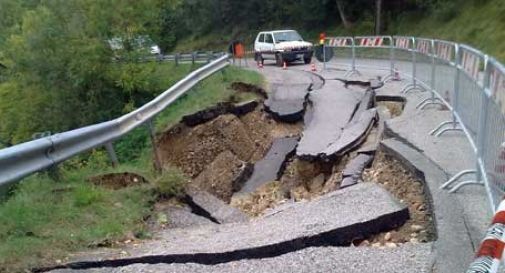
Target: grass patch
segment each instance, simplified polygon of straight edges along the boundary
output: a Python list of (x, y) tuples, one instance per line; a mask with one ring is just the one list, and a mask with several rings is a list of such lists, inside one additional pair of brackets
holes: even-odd
[(255, 94), (239, 93), (233, 91), (230, 87), (233, 82), (239, 81), (260, 86), (264, 84), (263, 78), (259, 73), (252, 71), (242, 69), (231, 66), (211, 76), (204, 81), (198, 84), (191, 90), (160, 114), (156, 120), (156, 127), (159, 132), (176, 124), (185, 115), (189, 114), (216, 104), (216, 103), (228, 100), (233, 96), (233, 99), (237, 101), (244, 101), (257, 98)]
[[(52, 264), (59, 260), (64, 261), (68, 253), (95, 247), (106, 242), (120, 241), (133, 234), (140, 239), (147, 233), (143, 219), (150, 214), (153, 203), (160, 198), (175, 196), (181, 193), (186, 178), (177, 169), (168, 168), (160, 176), (153, 170), (152, 159), (152, 152), (146, 128), (139, 128), (115, 144), (121, 165), (115, 169), (111, 168), (106, 152), (100, 149), (91, 152), (87, 155), (74, 158), (61, 165), (59, 174), (60, 182), (55, 182), (46, 174), (36, 174), (24, 180), (0, 206), (0, 272), (23, 272), (29, 268)], [(231, 82), (238, 81), (260, 85), (264, 82), (261, 74), (233, 67), (229, 67), (205, 80), (182, 97), (159, 116), (156, 121), (156, 128), (163, 129), (178, 122), (182, 116), (202, 109), (235, 96), (237, 100), (248, 100), (256, 97), (252, 94), (238, 94), (230, 89)], [(114, 190), (96, 186), (86, 180), (89, 177), (112, 172), (133, 172), (145, 177), (150, 183)], [(157, 80), (172, 84), (195, 67), (186, 66), (175, 68), (169, 64), (158, 67), (156, 77), (167, 77)], [(179, 72), (171, 74), (172, 67)]]
[(438, 13), (431, 14), (430, 16), (421, 18), (415, 14), (407, 14), (400, 19), (394, 25), (391, 31), (393, 33), (407, 34), (424, 37), (443, 39), (467, 44), (495, 57), (501, 61), (505, 62), (505, 29), (505, 2), (501, 0), (489, 0), (485, 1), (465, 1), (455, 9), (451, 11), (451, 16), (442, 16)]
[(154, 181), (156, 189), (161, 198), (180, 197), (184, 187), (189, 178), (184, 175), (184, 173), (177, 168), (169, 166), (166, 166), (164, 169), (162, 174), (157, 177)]
[(47, 263), (54, 264), (56, 259), (63, 259), (66, 253), (97, 245), (107, 241), (120, 240), (127, 233), (138, 233), (144, 228), (142, 220), (150, 211), (150, 207), (155, 198), (148, 186), (138, 186), (114, 191), (95, 186), (85, 180), (86, 171), (63, 174), (63, 182), (55, 182), (45, 175), (36, 175), (28, 179), (19, 185), (12, 197), (0, 206), (0, 268), (0, 272), (20, 272), (25, 269)]

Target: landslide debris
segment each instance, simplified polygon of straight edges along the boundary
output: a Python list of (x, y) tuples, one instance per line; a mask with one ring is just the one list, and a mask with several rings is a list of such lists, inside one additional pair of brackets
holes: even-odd
[(234, 154), (228, 150), (221, 153), (207, 166), (204, 169), (197, 177), (190, 182), (191, 187), (206, 191), (226, 202), (229, 202), (233, 194), (241, 189), (244, 183), (251, 175), (253, 171), (253, 166), (249, 163), (241, 160)]
[(404, 204), (408, 206), (410, 214), (410, 219), (402, 226), (389, 232), (384, 233), (373, 236), (366, 241), (363, 245), (385, 246), (388, 243), (400, 244), (409, 242), (414, 243), (420, 243), (432, 241), (436, 239), (436, 232), (433, 220), (434, 216), (431, 207), (424, 183), (403, 166), (401, 162), (381, 151), (377, 155), (372, 167), (364, 171), (363, 177), (365, 182), (372, 182), (380, 184), (385, 188)]
[(275, 139), (289, 137), (298, 137), (301, 131), (301, 124), (282, 124), (272, 119), (270, 115), (263, 111), (261, 104), (255, 110), (240, 116), (232, 114), (222, 114), (207, 122), (191, 127), (182, 123), (175, 126), (160, 136), (157, 141), (158, 152), (163, 164), (177, 167), (192, 179), (189, 184), (197, 188), (207, 191), (226, 202), (230, 201), (231, 195), (242, 188), (244, 182), (251, 176), (253, 165), (264, 157)]

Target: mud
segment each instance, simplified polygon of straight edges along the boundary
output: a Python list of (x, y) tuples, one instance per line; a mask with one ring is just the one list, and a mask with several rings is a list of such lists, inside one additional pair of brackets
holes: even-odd
[(125, 173), (113, 173), (96, 176), (88, 178), (88, 181), (98, 186), (104, 187), (110, 189), (116, 190), (132, 186), (135, 186), (147, 183), (149, 182), (146, 179), (140, 175), (133, 173), (123, 172)]

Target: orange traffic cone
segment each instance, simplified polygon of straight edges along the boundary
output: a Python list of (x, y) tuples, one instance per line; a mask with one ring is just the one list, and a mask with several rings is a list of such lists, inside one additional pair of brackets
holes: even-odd
[(315, 72), (316, 71), (317, 71), (315, 64), (316, 63), (312, 63), (311, 66), (311, 71)]
[(286, 70), (287, 68), (287, 64), (285, 61), (283, 64), (283, 70)]

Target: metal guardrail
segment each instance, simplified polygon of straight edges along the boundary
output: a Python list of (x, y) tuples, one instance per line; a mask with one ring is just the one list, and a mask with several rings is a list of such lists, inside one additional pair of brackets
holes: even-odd
[(200, 52), (184, 53), (180, 53), (165, 55), (159, 55), (146, 57), (140, 59), (140, 62), (173, 62), (177, 65), (181, 63), (193, 63), (191, 64), (200, 63), (209, 63), (213, 60), (221, 57), (227, 54), (223, 52), (214, 52), (210, 51), (208, 52)]
[[(467, 45), (440, 40), (401, 36), (373, 36), (371, 37), (352, 37), (350, 42), (346, 42), (350, 37), (328, 37), (323, 50), (334, 50), (342, 53), (336, 63), (346, 66), (350, 74), (359, 74), (361, 70), (371, 69), (385, 71), (387, 75), (385, 81), (393, 79), (397, 73), (402, 74), (412, 82), (403, 87), (402, 93), (407, 93), (416, 90), (429, 93), (428, 97), (416, 106), (420, 110), (429, 105), (438, 104), (445, 106), (452, 114), (451, 120), (445, 121), (430, 132), (436, 138), (449, 131), (463, 132), (470, 144), (475, 155), (475, 168), (462, 171), (444, 183), (440, 189), (450, 189), (451, 193), (467, 185), (481, 185), (485, 187), (492, 212), (498, 211), (477, 255), (477, 259), (470, 267), (469, 272), (497, 272), (505, 247), (505, 202), (499, 205), (505, 194), (505, 69), (503, 65), (491, 57)], [(452, 186), (461, 179), (469, 175), (475, 176)]]
[(38, 139), (0, 150), (0, 187), (13, 183), (31, 174), (48, 168), (64, 161), (74, 156), (98, 147), (105, 146), (111, 155), (113, 162), (115, 157), (112, 147), (112, 142), (124, 136), (141, 125), (151, 125), (156, 116), (198, 83), (214, 73), (229, 65), (229, 56), (225, 55), (194, 71), (153, 100), (136, 110), (132, 112), (113, 120)]

